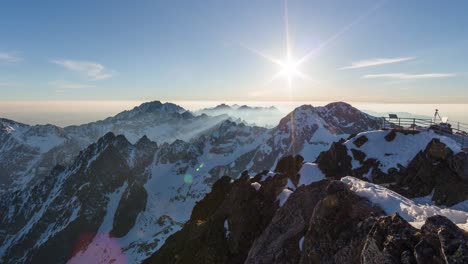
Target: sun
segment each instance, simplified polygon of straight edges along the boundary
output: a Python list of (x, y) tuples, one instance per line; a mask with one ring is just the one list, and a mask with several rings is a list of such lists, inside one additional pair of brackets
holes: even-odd
[(281, 63), (281, 69), (280, 74), (288, 78), (289, 79), (297, 75), (300, 75), (300, 70), (299, 72), (298, 66), (299, 66), (297, 62), (290, 59), (286, 59), (285, 61)]

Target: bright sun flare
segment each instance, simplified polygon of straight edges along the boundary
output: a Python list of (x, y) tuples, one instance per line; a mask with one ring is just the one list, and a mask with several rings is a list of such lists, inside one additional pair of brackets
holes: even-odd
[(281, 63), (282, 68), (281, 73), (283, 75), (287, 77), (288, 79), (291, 78), (296, 75), (299, 75), (298, 63), (293, 61), (289, 59), (288, 59), (283, 63)]

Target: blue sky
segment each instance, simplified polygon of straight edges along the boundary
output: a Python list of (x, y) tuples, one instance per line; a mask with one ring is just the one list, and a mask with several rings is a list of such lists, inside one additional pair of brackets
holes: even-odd
[(269, 82), (276, 73), (285, 69), (261, 57), (252, 49), (284, 61), (286, 57), (285, 1), (118, 1), (18, 1), (3, 1), (0, 10), (0, 101), (71, 100), (236, 100), (275, 101), (279, 100), (352, 101), (412, 103), (425, 102), (468, 103), (468, 1), (308, 1), (290, 0), (287, 4), (290, 44), (293, 59), (297, 60), (309, 52), (320, 48), (312, 57), (296, 67), (306, 76), (292, 76), (290, 87), (284, 74)]

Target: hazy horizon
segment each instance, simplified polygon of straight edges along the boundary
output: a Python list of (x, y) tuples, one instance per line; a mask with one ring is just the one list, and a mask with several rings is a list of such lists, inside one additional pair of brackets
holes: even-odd
[[(62, 127), (72, 125), (78, 125), (101, 120), (114, 115), (125, 110), (129, 110), (147, 101), (138, 101), (59, 101), (13, 102), (0, 104), (0, 118), (7, 118), (16, 121), (32, 125), (39, 124), (53, 124)], [(347, 102), (362, 111), (372, 114), (400, 113), (403, 112), (414, 115), (432, 117), (435, 109), (439, 109), (441, 115), (449, 117), (451, 121), (456, 121), (464, 123), (468, 123), (468, 115), (466, 115), (466, 109), (468, 109), (468, 104), (407, 104), (360, 102)], [(264, 107), (274, 106), (278, 108), (283, 116), (297, 107), (305, 104), (309, 104), (313, 106), (322, 106), (335, 101), (210, 101), (195, 100), (191, 101), (176, 101), (162, 101), (176, 104), (190, 111), (196, 111), (205, 108), (215, 107), (220, 104), (225, 103), (229, 105), (233, 104)]]

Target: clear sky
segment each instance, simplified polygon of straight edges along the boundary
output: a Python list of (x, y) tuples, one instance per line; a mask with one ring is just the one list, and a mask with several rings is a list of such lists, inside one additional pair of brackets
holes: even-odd
[[(102, 1), (17, 1), (2, 1), (0, 11), (0, 101), (89, 100), (215, 100), (224, 101), (235, 100), (276, 101), (280, 100), (351, 101), (410, 103), (429, 102), (468, 103), (468, 1), (353, 1), (349, 0), (333, 1), (289, 0), (286, 6), (284, 1), (263, 0), (210, 1), (126, 1), (122, 0)], [(278, 65), (256, 53), (262, 53), (282, 61), (282, 65)], [(310, 52), (314, 53), (296, 66), (297, 61)], [(290, 59), (287, 59), (286, 39), (289, 39)], [(270, 81), (279, 70), (283, 72)], [(291, 76), (291, 87), (287, 81)]]

